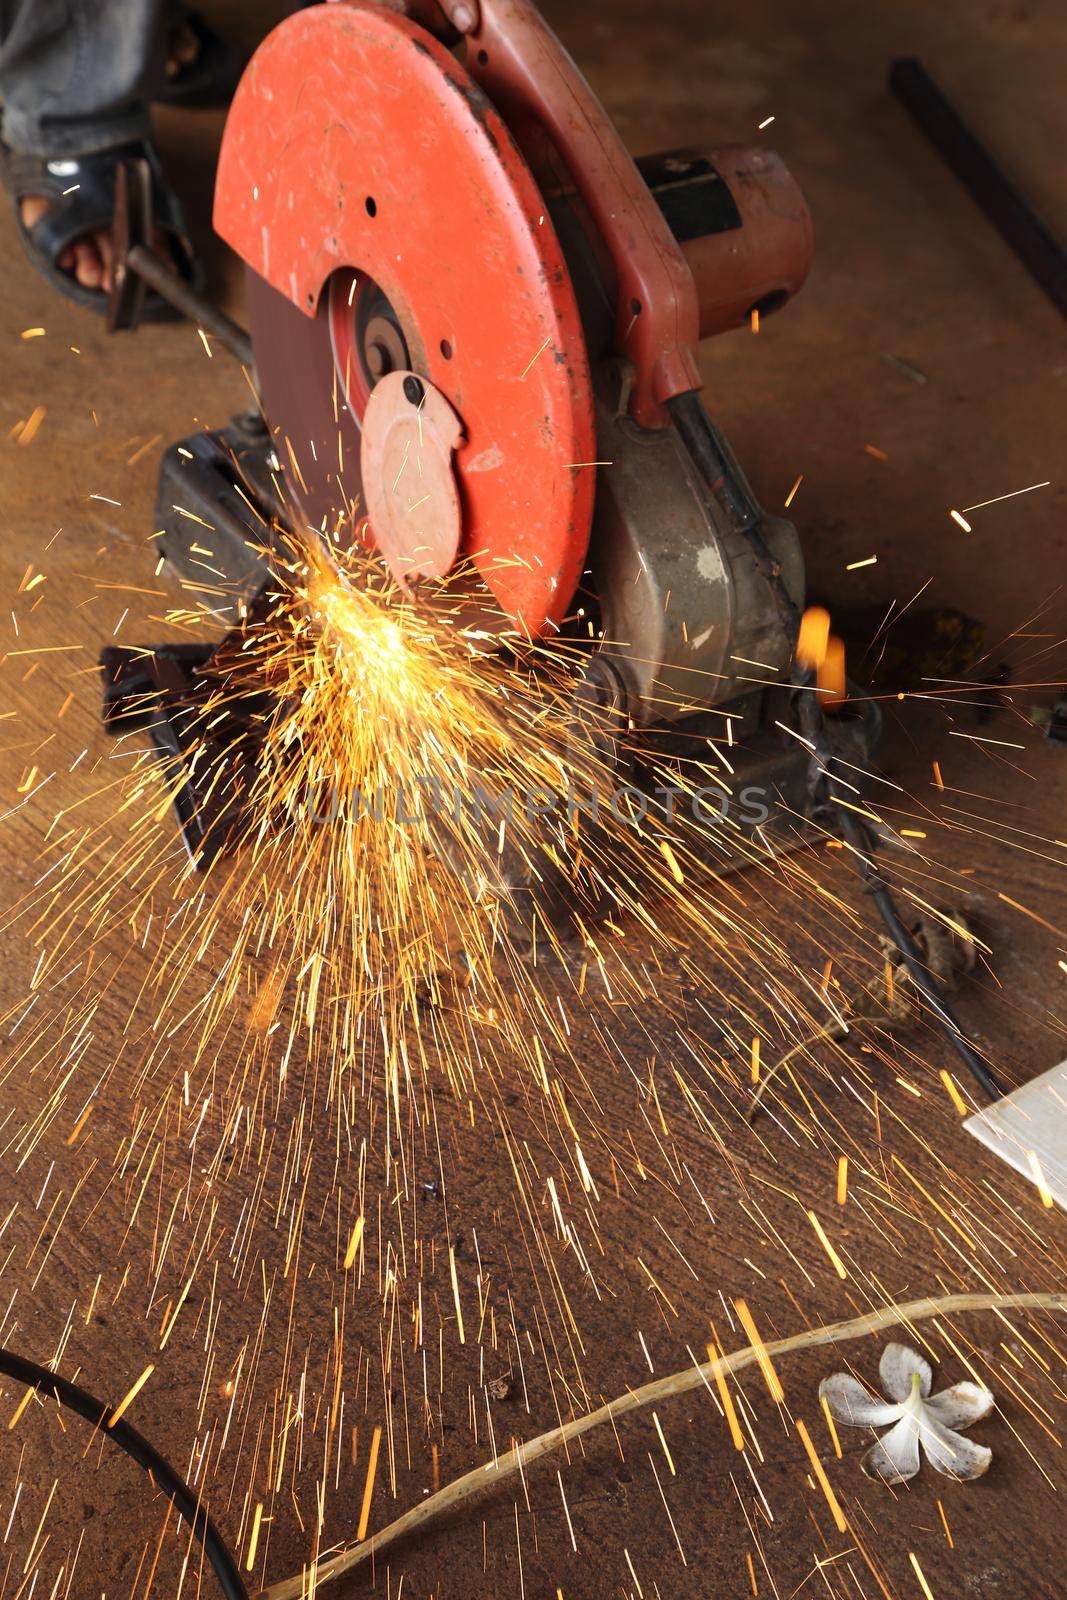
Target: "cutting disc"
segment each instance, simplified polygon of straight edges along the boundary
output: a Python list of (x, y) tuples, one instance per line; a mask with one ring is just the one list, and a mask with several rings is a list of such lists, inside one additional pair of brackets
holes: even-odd
[(452, 461), (461, 527), (457, 557), (476, 568), (505, 616), (534, 637), (564, 617), (584, 566), (592, 514), (595, 438), (590, 377), (579, 315), (563, 256), (536, 183), (499, 115), (449, 50), (407, 19), (373, 5), (341, 2), (290, 16), (258, 49), (237, 92), (226, 126), (216, 186), (215, 226), (249, 266), (249, 316), (265, 408), (304, 515), (313, 527), (345, 520), (354, 532), (367, 511), (359, 474), (362, 417), (376, 384), (393, 372), (421, 374), (452, 407), (463, 433)]

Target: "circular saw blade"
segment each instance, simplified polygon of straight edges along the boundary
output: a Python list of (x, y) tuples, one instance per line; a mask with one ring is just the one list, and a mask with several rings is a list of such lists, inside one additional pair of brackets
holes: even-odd
[[(564, 617), (584, 566), (592, 515), (595, 434), (590, 374), (578, 310), (560, 246), (534, 179), (498, 113), (443, 45), (405, 18), (375, 6), (316, 7), (287, 19), (261, 46), (233, 102), (220, 157), (215, 226), (249, 265), (252, 334), (266, 411), (304, 516), (312, 528), (349, 518), (355, 531), (366, 508), (359, 478), (359, 429), (351, 359), (340, 373), (329, 313), (330, 282), (362, 274), (394, 314), (409, 365), (447, 399), (462, 423), (465, 438), (453, 458), (463, 521), (459, 559), (477, 570), (506, 619), (536, 637)], [(370, 363), (396, 361), (398, 352), (371, 316), (364, 323), (381, 348)]]

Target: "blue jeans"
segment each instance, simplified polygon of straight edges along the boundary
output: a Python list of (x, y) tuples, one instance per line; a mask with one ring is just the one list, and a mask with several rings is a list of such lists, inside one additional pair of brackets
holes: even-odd
[(50, 157), (83, 155), (149, 136), (151, 130), (149, 104), (153, 90), (163, 82), (169, 31), (186, 9), (176, 0), (0, 0), (0, 100), (3, 104), (2, 138), (10, 148)]

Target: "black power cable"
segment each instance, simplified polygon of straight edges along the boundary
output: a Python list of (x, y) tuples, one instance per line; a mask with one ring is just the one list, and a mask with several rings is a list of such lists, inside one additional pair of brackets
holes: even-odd
[(993, 1101), (1005, 1093), (986, 1063), (967, 1038), (948, 999), (925, 963), (899, 913), (891, 892), (874, 859), (875, 842), (869, 829), (837, 795), (834, 780), (834, 757), (823, 710), (816, 693), (813, 672), (798, 670), (794, 677), (801, 726), (812, 751), (812, 788), (825, 784), (824, 803), (856, 857), (862, 879), (915, 986), (927, 1004), (938, 1025), (976, 1082)]
[(49, 1395), (96, 1427), (148, 1473), (152, 1481), (167, 1497), (200, 1543), (218, 1581), (219, 1589), (227, 1600), (250, 1600), (235, 1559), (199, 1498), (157, 1450), (130, 1425), (121, 1418), (109, 1427), (106, 1421), (115, 1409), (32, 1360), (0, 1347), (0, 1374), (12, 1378), (38, 1392)]
[(924, 963), (912, 937), (901, 919), (892, 895), (873, 858), (874, 845), (868, 829), (851, 812), (830, 800), (845, 839), (857, 856), (865, 887), (879, 912), (916, 988), (920, 992), (948, 1040), (973, 1077), (993, 1101), (1005, 1093), (985, 1062), (966, 1037), (950, 1003)]

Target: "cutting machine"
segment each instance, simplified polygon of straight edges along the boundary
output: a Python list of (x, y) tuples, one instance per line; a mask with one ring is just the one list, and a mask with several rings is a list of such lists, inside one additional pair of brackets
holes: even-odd
[[(796, 723), (794, 656), (805, 583), (793, 526), (763, 511), (701, 401), (698, 341), (778, 311), (804, 283), (812, 257), (812, 226), (802, 195), (780, 159), (761, 147), (632, 158), (585, 79), (529, 0), (410, 0), (398, 10), (363, 0), (337, 0), (298, 11), (264, 39), (241, 80), (226, 123), (215, 192), (214, 227), (245, 263), (252, 353), (263, 415), (177, 445), (164, 461), (159, 513), (164, 553), (189, 583), (224, 570), (231, 593), (215, 603), (221, 617), (237, 617), (270, 574), (261, 526), (284, 515), (294, 536), (336, 549), (361, 540), (419, 604), (459, 592), (482, 638), (550, 640), (581, 612), (592, 640), (575, 684), (577, 716), (640, 732), (659, 751), (729, 711), (737, 788), (757, 781), (782, 804), (761, 838), (811, 812), (810, 749), (784, 732)], [(157, 733), (186, 704), (204, 660), (169, 654), (151, 679), (161, 699), (146, 723)], [(145, 660), (108, 653), (108, 722), (128, 727), (134, 688), (144, 710)], [(135, 322), (138, 284), (128, 204), (111, 320)], [(214, 530), (210, 563), (191, 511)], [(856, 758), (871, 731), (849, 725)]]

